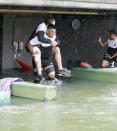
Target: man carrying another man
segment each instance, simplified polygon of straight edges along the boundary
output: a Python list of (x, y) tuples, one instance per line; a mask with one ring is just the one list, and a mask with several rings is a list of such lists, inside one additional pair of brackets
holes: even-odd
[[(54, 67), (52, 63), (52, 53), (51, 55), (52, 49), (56, 48), (56, 46), (60, 44), (60, 42), (57, 36), (56, 35), (56, 29), (54, 25), (48, 25), (46, 34), (44, 34), (45, 39), (46, 38), (50, 38), (50, 39), (55, 41), (55, 43), (45, 43), (38, 41), (37, 35), (36, 37), (35, 37), (31, 40), (30, 41), (31, 46), (34, 46), (30, 48), (30, 47), (28, 48), (30, 52), (32, 52), (33, 57), (33, 61), (32, 61), (34, 69), (34, 74), (36, 78), (35, 81), (35, 83), (41, 83), (39, 82), (43, 79), (43, 75), (40, 73), (42, 72), (41, 69), (42, 66), (43, 70), (48, 74), (48, 80), (56, 81), (55, 76), (55, 72)], [(41, 67), (39, 68), (36, 66), (40, 66), (39, 64), (40, 64), (41, 62)], [(39, 45), (41, 46), (38, 46)]]
[[(31, 40), (36, 37), (37, 37), (40, 42), (48, 44), (52, 43), (50, 44), (53, 45), (57, 45), (53, 48), (52, 53), (54, 56), (58, 69), (58, 75), (60, 76), (69, 77), (69, 74), (65, 71), (63, 70), (61, 56), (59, 45), (55, 40), (45, 37), (45, 33), (46, 35), (48, 25), (53, 24), (51, 25), (55, 25), (55, 19), (51, 16), (49, 17), (47, 17), (49, 18), (44, 21), (46, 22), (44, 22), (37, 27), (32, 34), (28, 41), (27, 45), (28, 49), (32, 48), (32, 44), (31, 46), (30, 41)], [(38, 71), (38, 75), (42, 74), (41, 73), (39, 70), (39, 69), (41, 65), (42, 64), (38, 62), (38, 64), (36, 61), (36, 66)], [(33, 55), (33, 52), (31, 52), (32, 50), (30, 51)], [(40, 45), (39, 43), (38, 45)]]

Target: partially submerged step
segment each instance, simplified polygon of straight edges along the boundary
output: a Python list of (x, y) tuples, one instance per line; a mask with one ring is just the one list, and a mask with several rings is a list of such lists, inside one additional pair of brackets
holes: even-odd
[(54, 100), (56, 97), (56, 87), (54, 86), (47, 85), (41, 84), (37, 84), (26, 82), (14, 82), (12, 85), (11, 89), (12, 95), (22, 97), (34, 99), (46, 101), (50, 100)]
[(91, 80), (103, 82), (117, 82), (117, 70), (111, 69), (88, 69), (78, 68), (74, 68), (72, 71), (72, 77), (75, 81), (75, 79), (79, 80), (77, 79), (84, 80)]
[(0, 106), (3, 105), (11, 103), (10, 102), (10, 94), (8, 92), (0, 91)]

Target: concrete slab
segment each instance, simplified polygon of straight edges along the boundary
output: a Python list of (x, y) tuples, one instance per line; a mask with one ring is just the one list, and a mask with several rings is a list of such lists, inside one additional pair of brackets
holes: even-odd
[(32, 0), (34, 1), (30, 0), (25, 1), (23, 0), (18, 1), (14, 0), (4, 1), (5, 0), (0, 0), (0, 4), (3, 5), (11, 5), (26, 6), (33, 6), (48, 7), (58, 7), (62, 8), (60, 7), (67, 8), (76, 8), (91, 9), (102, 9), (113, 10), (117, 10), (117, 4), (116, 0), (94, 0), (96, 1), (92, 0), (40, 0), (36, 1), (38, 0)]
[(37, 84), (26, 82), (14, 82), (12, 85), (11, 89), (12, 95), (22, 97), (34, 99), (46, 101), (50, 100), (54, 100), (56, 97), (56, 87), (54, 86), (45, 85), (41, 84)]
[(72, 71), (72, 79), (77, 80), (75, 79), (84, 80), (90, 80), (104, 82), (112, 82), (116, 83), (117, 81), (117, 71), (113, 69), (112, 70), (110, 69), (103, 69), (105, 70), (101, 69), (86, 69), (78, 68), (74, 68)]

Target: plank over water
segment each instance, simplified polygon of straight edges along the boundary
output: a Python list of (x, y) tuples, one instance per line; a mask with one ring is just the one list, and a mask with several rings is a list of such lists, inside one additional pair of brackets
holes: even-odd
[(37, 84), (26, 82), (14, 82), (11, 87), (11, 89), (12, 95), (22, 97), (34, 99), (46, 101), (49, 100), (54, 100), (56, 97), (56, 87), (54, 86), (47, 85), (41, 84)]
[(113, 68), (99, 69), (86, 69), (78, 68), (74, 68), (72, 71), (72, 79), (76, 80), (74, 79), (87, 80), (91, 80), (103, 82), (111, 82), (116, 83), (117, 81), (117, 68)]

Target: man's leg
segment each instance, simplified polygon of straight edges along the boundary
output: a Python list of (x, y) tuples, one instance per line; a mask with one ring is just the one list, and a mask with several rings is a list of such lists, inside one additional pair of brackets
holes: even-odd
[(53, 65), (51, 63), (51, 65), (44, 68), (44, 70), (47, 74), (48, 75), (48, 79), (53, 80), (55, 77), (55, 70)]
[(37, 68), (34, 68), (34, 83), (39, 83), (40, 81), (39, 77), (38, 76)]
[(61, 55), (60, 50), (60, 48), (58, 47), (54, 47), (56, 48), (53, 48), (52, 54), (53, 54), (58, 68), (58, 70), (63, 70), (62, 63)]
[(39, 85), (40, 82), (44, 82), (45, 81), (45, 77), (44, 79), (43, 75), (40, 75), (39, 77), (37, 70), (37, 68), (34, 68), (34, 83), (38, 83)]
[(101, 67), (104, 68), (108, 67), (110, 64), (107, 60), (102, 60)]
[(35, 78), (34, 83), (40, 83), (41, 80), (43, 80), (42, 70), (41, 65), (41, 52), (38, 47), (34, 46), (36, 47), (33, 47), (34, 57), (33, 63), (34, 73)]
[(52, 54), (53, 54), (57, 65), (58, 71), (58, 75), (61, 76), (70, 77), (68, 73), (67, 72), (63, 70), (62, 61), (60, 49), (59, 47), (55, 47), (54, 49), (53, 47)]
[(38, 74), (39, 75), (43, 74), (40, 72), (42, 71), (41, 66), (41, 52), (39, 48), (35, 46), (33, 48), (34, 55), (34, 59), (36, 66)]
[(50, 66), (49, 66), (45, 68), (44, 67), (44, 72), (45, 70), (48, 75), (47, 84), (51, 85), (55, 85), (59, 83), (58, 79), (55, 78), (55, 73), (54, 66), (52, 65)]
[(40, 79), (39, 79), (37, 70), (36, 65), (34, 59), (32, 59), (33, 68), (34, 72), (34, 83), (39, 83), (40, 81)]

